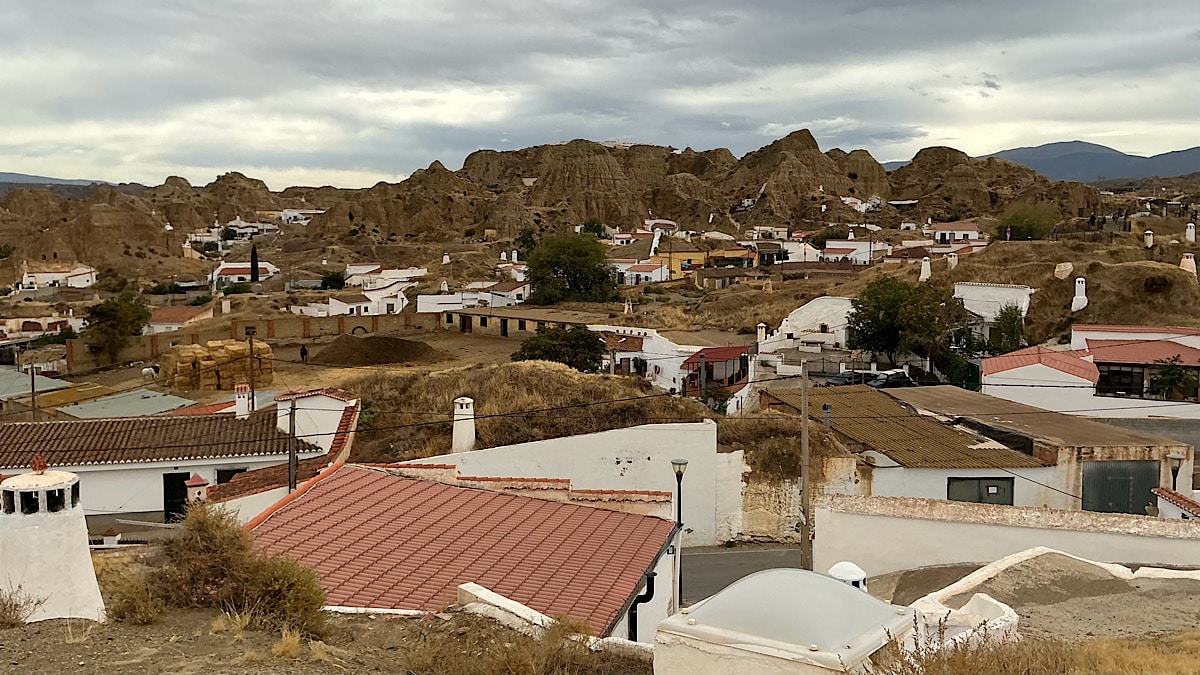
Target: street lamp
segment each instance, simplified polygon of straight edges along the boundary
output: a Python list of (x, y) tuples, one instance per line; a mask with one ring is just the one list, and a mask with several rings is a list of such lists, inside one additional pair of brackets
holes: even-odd
[(1185, 458), (1182, 454), (1176, 453), (1171, 453), (1167, 455), (1172, 478), (1172, 490), (1177, 490), (1177, 479), (1182, 463)]
[(678, 587), (677, 596), (681, 607), (683, 603), (682, 537), (683, 528), (682, 515), (682, 480), (688, 464), (688, 459), (673, 459), (671, 462), (676, 479), (677, 484), (676, 499), (676, 521), (680, 545), (679, 556), (679, 564)]

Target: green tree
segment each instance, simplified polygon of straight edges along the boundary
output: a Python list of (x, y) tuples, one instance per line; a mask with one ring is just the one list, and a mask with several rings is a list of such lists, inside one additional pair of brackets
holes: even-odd
[(1002, 354), (1018, 350), (1025, 346), (1024, 329), (1024, 315), (1019, 306), (1012, 304), (1008, 304), (1002, 307), (990, 331), (989, 337), (992, 351), (997, 354)]
[(346, 283), (344, 272), (340, 271), (328, 271), (322, 274), (321, 285), (321, 289), (328, 289), (339, 290), (344, 288)]
[(124, 291), (116, 297), (87, 308), (87, 324), (83, 332), (83, 337), (92, 350), (107, 352), (111, 363), (116, 363), (122, 350), (128, 345), (131, 338), (140, 335), (143, 329), (149, 321), (151, 314), (143, 299), (130, 291)]
[(582, 372), (595, 372), (599, 370), (606, 350), (603, 340), (595, 333), (582, 326), (574, 326), (568, 329), (559, 327), (547, 327), (539, 329), (535, 335), (523, 341), (517, 352), (512, 355), (512, 361), (542, 360), (562, 363)]
[(604, 223), (599, 219), (594, 217), (586, 220), (582, 225), (582, 231), (585, 233), (592, 234), (598, 238), (602, 238), (604, 233)]
[(901, 344), (900, 313), (913, 291), (912, 286), (901, 280), (885, 276), (872, 281), (852, 302), (852, 309), (848, 318), (848, 341), (851, 348), (885, 354), (891, 363), (895, 363), (895, 355)]
[(46, 334), (37, 338), (30, 343), (31, 347), (38, 348), (54, 344), (66, 344), (67, 340), (79, 337), (71, 326), (64, 326), (58, 333), (52, 334)]
[(222, 240), (232, 240), (237, 238), (237, 232), (233, 228), (226, 226), (220, 230), (219, 235)]
[(259, 266), (259, 259), (256, 245), (252, 245), (250, 256), (250, 283), (257, 283), (260, 281)]
[(847, 227), (839, 225), (825, 228), (807, 237), (804, 241), (815, 248), (824, 249), (827, 239), (844, 239), (848, 237), (849, 231)]
[(534, 230), (531, 228), (523, 228), (513, 242), (520, 254), (522, 259), (528, 259), (537, 246)]
[(1173, 400), (1193, 399), (1197, 398), (1197, 391), (1200, 386), (1200, 380), (1195, 369), (1183, 365), (1182, 360), (1178, 354), (1168, 359), (1156, 360), (1148, 390), (1150, 394)]
[(954, 297), (952, 288), (948, 284), (932, 283), (921, 283), (914, 289), (899, 313), (898, 320), (902, 335), (902, 343), (907, 349), (937, 362), (950, 352), (952, 344), (969, 340), (971, 315), (963, 305), (962, 300)]
[(528, 277), (532, 286), (532, 292), (529, 300), (530, 304), (546, 305), (568, 302), (606, 302), (616, 299), (618, 295), (615, 279), (606, 257), (607, 248), (593, 237), (573, 234), (550, 237), (542, 241), (528, 258)]
[(1050, 234), (1054, 227), (1062, 218), (1055, 204), (1044, 203), (1017, 203), (1011, 206), (1005, 211), (997, 228), (996, 239), (1001, 240), (1010, 239), (1014, 241), (1021, 240), (1044, 239)]
[(14, 247), (10, 244), (4, 244), (0, 246), (0, 259), (5, 259), (10, 258), (14, 251)]

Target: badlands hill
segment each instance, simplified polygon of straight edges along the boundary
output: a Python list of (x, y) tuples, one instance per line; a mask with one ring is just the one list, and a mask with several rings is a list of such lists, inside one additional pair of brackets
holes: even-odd
[[(365, 190), (296, 187), (272, 193), (262, 181), (233, 172), (199, 188), (176, 176), (157, 186), (95, 186), (85, 199), (70, 198), (46, 189), (15, 188), (0, 198), (0, 243), (16, 247), (10, 261), (66, 260), (113, 268), (129, 276), (184, 274), (205, 270), (205, 262), (181, 259), (181, 245), (187, 233), (238, 217), (254, 221), (257, 212), (293, 208), (327, 208), (299, 236), (293, 250), (335, 249), (381, 258), (406, 247), (435, 249), (480, 240), (488, 229), (499, 239), (512, 238), (526, 228), (544, 235), (596, 218), (612, 226), (631, 229), (650, 216), (675, 220), (685, 229), (735, 232), (752, 225), (780, 225), (813, 230), (825, 222), (870, 220), (884, 226), (928, 218), (941, 221), (998, 213), (1016, 201), (1052, 202), (1066, 215), (1099, 208), (1099, 192), (1079, 183), (1055, 183), (1029, 169), (998, 158), (974, 159), (950, 147), (921, 150), (910, 164), (889, 174), (867, 151), (821, 150), (810, 132), (802, 129), (738, 159), (726, 149), (699, 151), (658, 146), (599, 143), (581, 140), (509, 151), (481, 150), (466, 157), (461, 170), (451, 171), (438, 161), (397, 184), (381, 183)], [(845, 197), (883, 202), (877, 212), (861, 215), (841, 201)], [(888, 200), (919, 200), (901, 214)]]

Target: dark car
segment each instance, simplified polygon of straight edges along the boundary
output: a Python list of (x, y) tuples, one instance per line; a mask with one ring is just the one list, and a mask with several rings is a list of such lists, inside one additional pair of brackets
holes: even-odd
[(839, 373), (825, 379), (825, 386), (844, 386), (858, 384), (867, 384), (877, 377), (877, 373), (850, 371)]
[(912, 387), (916, 385), (906, 373), (902, 371), (893, 371), (880, 374), (874, 379), (866, 383), (869, 386), (875, 388), (889, 388)]

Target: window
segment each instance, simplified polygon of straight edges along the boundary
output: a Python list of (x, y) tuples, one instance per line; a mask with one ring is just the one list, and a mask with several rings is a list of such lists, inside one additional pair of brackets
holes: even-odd
[(518, 292), (516, 295), (516, 300), (520, 302), (521, 301), (523, 301), (523, 293)]
[(15, 493), (6, 489), (3, 493), (3, 512), (6, 514), (11, 514), (15, 512)]
[(448, 324), (453, 324), (454, 320), (453, 315), (449, 313), (448, 312), (445, 316), (445, 323)]
[(78, 506), (80, 499), (80, 484), (77, 482), (72, 485), (71, 490), (72, 507)]
[(540, 322), (537, 322), (537, 327), (540, 331), (540, 329), (544, 329), (546, 327), (546, 323), (542, 321), (538, 321)]
[(232, 469), (218, 469), (216, 473), (216, 480), (217, 484), (229, 483), (235, 475), (245, 472), (247, 468), (234, 468)]
[(488, 317), (486, 316), (481, 316), (480, 319), (480, 327), (487, 327), (488, 325)]
[(954, 501), (1004, 505), (1013, 505), (1013, 494), (1014, 478), (947, 478), (947, 499)]
[(819, 327), (819, 332), (823, 334), (826, 334), (830, 332), (828, 324), (824, 323), (821, 323)]
[(1140, 397), (1144, 395), (1145, 367), (1140, 365), (1120, 365), (1098, 364), (1099, 376), (1096, 387), (1097, 394), (1111, 396), (1125, 396)]
[(518, 330), (522, 331), (526, 331), (527, 329), (525, 320), (519, 320), (518, 323)]
[(39, 492), (33, 491), (24, 491), (20, 492), (21, 511), (24, 514), (32, 514), (38, 512), (39, 508)]

